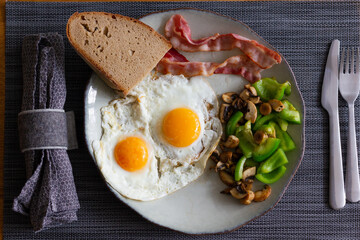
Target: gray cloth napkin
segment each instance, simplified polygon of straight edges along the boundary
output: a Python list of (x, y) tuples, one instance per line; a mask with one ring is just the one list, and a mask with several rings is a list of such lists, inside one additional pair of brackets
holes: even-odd
[[(69, 158), (65, 149), (44, 149), (42, 150), (32, 150), (24, 152), (26, 164), (26, 173), (28, 179), (19, 196), (14, 201), (13, 206), (13, 210), (22, 214), (31, 216), (29, 217), (35, 231), (39, 231), (48, 228), (77, 220), (76, 212), (80, 207), (75, 187), (71, 164)], [(49, 33), (47, 34), (30, 35), (24, 38), (23, 43), (22, 55), (23, 67), (23, 94), (22, 111), (38, 109), (62, 109), (64, 105), (66, 97), (66, 92), (64, 64), (64, 45), (62, 36), (56, 33)]]

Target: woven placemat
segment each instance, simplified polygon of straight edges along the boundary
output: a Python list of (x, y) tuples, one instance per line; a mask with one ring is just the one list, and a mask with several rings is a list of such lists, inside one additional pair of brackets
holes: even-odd
[[(360, 204), (348, 204), (340, 211), (331, 210), (328, 205), (328, 115), (321, 107), (320, 102), (321, 85), (328, 49), (332, 40), (337, 38), (345, 45), (359, 46), (360, 16), (360, 2), (352, 2), (173, 2), (161, 3), (157, 2), (77, 3), (47, 3), (7, 2), (6, 7), (6, 86), (4, 184), (4, 239), (174, 239), (229, 239), (233, 238), (266, 239), (314, 238), (321, 239), (360, 239)], [(75, 111), (79, 143), (79, 149), (69, 152), (72, 164), (81, 207), (78, 213), (79, 221), (34, 234), (27, 218), (11, 211), (12, 199), (18, 194), (25, 181), (25, 165), (19, 149), (17, 130), (17, 115), (20, 110), (22, 90), (21, 55), (21, 44), (23, 36), (42, 32), (58, 32), (64, 36), (67, 19), (74, 11), (104, 11), (118, 13), (136, 18), (151, 12), (182, 7), (191, 7), (211, 10), (243, 21), (282, 53), (293, 69), (306, 104), (306, 151), (301, 166), (279, 204), (269, 213), (236, 231), (222, 235), (200, 236), (189, 236), (163, 228), (148, 222), (113, 196), (105, 185), (87, 151), (83, 137), (83, 92), (92, 70), (78, 57), (65, 38), (66, 60), (67, 99), (65, 109)], [(346, 156), (347, 112), (345, 102), (340, 99), (340, 116), (344, 157)], [(360, 122), (360, 107), (357, 101), (356, 105), (357, 127)]]

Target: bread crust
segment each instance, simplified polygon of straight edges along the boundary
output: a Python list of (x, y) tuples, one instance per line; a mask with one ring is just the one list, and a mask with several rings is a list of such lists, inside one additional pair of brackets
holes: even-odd
[[(75, 12), (69, 19), (67, 24), (66, 31), (67, 37), (70, 43), (75, 50), (90, 67), (106, 82), (108, 86), (114, 89), (119, 90), (125, 95), (143, 79), (152, 69), (151, 69), (140, 79), (128, 79), (127, 84), (131, 84), (127, 88), (119, 79), (114, 76), (98, 62), (86, 51), (84, 51), (82, 46), (79, 45), (82, 44), (74, 39), (71, 33), (70, 28), (75, 21), (84, 16), (89, 17), (104, 17), (110, 19), (120, 19), (137, 24), (141, 25), (141, 27), (147, 29), (150, 34), (159, 41), (162, 47), (161, 57), (157, 56), (156, 62), (154, 62), (154, 66), (151, 68), (154, 68), (160, 59), (165, 55), (168, 50), (172, 47), (170, 42), (163, 36), (158, 33), (153, 29), (149, 26), (136, 19), (125, 16), (119, 14), (115, 14), (103, 12)], [(152, 46), (141, 46), (144, 47), (150, 47)], [(134, 66), (137, 67), (143, 67), (141, 66)]]

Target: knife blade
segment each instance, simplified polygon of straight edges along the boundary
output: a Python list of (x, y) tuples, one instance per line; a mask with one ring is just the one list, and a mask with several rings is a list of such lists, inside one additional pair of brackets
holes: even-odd
[(339, 66), (339, 62), (340, 40), (333, 40), (329, 51), (323, 80), (321, 100), (322, 105), (327, 111), (329, 115), (330, 146), (329, 184), (329, 203), (332, 208), (337, 210), (343, 208), (346, 202), (345, 197), (344, 183), (341, 148), (340, 133), (339, 122), (338, 99), (338, 88)]

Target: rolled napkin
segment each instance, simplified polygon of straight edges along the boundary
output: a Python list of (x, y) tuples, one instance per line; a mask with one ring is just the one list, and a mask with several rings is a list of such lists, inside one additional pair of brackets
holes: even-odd
[(56, 33), (49, 33), (26, 36), (23, 41), (22, 58), (23, 62), (23, 95), (22, 110), (19, 114), (18, 122), (19, 126), (20, 147), (24, 154), (26, 165), (26, 174), (28, 179), (19, 196), (14, 199), (13, 210), (22, 214), (30, 216), (31, 223), (35, 231), (40, 231), (55, 226), (77, 220), (76, 212), (80, 207), (75, 187), (71, 164), (67, 153), (69, 136), (73, 130), (69, 131), (70, 126), (74, 126), (69, 119), (72, 115), (65, 114), (63, 108), (66, 97), (66, 90), (64, 65), (64, 45), (62, 36)]

